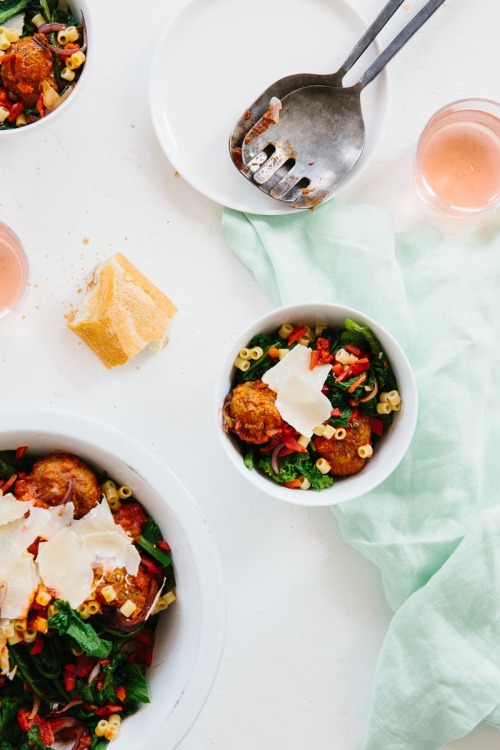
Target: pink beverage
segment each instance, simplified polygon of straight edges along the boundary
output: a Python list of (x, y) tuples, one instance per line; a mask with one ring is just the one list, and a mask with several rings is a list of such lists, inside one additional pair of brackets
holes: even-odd
[(500, 204), (500, 105), (486, 100), (456, 102), (441, 110), (429, 121), (420, 138), (417, 149), (416, 166), (416, 181), (419, 194), (431, 207), (450, 216), (463, 216), (491, 210)]
[(25, 253), (20, 241), (11, 229), (0, 222), (0, 320), (7, 314), (20, 298), (26, 286), (28, 271), (28, 265)]

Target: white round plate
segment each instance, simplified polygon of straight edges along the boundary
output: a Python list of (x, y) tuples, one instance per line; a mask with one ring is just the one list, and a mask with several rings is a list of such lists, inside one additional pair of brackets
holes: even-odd
[[(100, 422), (76, 414), (40, 409), (2, 409), (0, 413), (0, 449), (11, 449), (26, 444), (31, 453), (41, 455), (61, 451), (78, 455), (95, 469), (114, 477), (133, 488), (142, 505), (156, 520), (171, 545), (176, 577), (177, 602), (158, 624), (153, 661), (147, 676), (151, 700), (134, 715), (127, 717), (113, 746), (114, 750), (160, 747), (164, 750), (174, 750), (192, 727), (208, 697), (217, 673), (224, 645), (226, 620), (226, 599), (222, 568), (214, 539), (195, 501), (169, 468), (154, 454), (130, 436)], [(69, 746), (58, 744), (59, 750), (68, 750)]]
[[(249, 182), (235, 167), (229, 155), (229, 135), (242, 112), (274, 81), (286, 75), (300, 72), (333, 73), (338, 69), (368, 25), (344, 0), (254, 0), (250, 3), (239, 0), (192, 0), (167, 25), (155, 50), (150, 79), (150, 104), (154, 127), (161, 146), (172, 165), (195, 189), (219, 204), (246, 212), (271, 215), (294, 212), (287, 204), (271, 198)], [(384, 131), (389, 107), (389, 86), (387, 74), (384, 70), (362, 93), (362, 104), (367, 134), (365, 150), (359, 162), (332, 197), (357, 178), (376, 150)], [(374, 43), (345, 78), (344, 84), (354, 83), (377, 55), (378, 47)]]

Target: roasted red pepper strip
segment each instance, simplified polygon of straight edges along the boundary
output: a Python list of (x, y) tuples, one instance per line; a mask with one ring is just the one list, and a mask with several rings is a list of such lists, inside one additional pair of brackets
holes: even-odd
[(74, 673), (68, 671), (67, 667), (72, 665), (67, 665), (64, 670), (63, 677), (64, 685), (67, 692), (70, 692), (74, 690), (76, 685), (76, 677)]
[[(11, 105), (10, 109), (10, 113), (8, 119), (10, 123), (15, 122), (18, 116), (23, 113), (24, 107), (23, 102), (18, 102)], [(17, 458), (17, 453), (16, 456)]]
[(317, 364), (330, 364), (334, 359), (333, 355), (330, 352), (330, 342), (328, 339), (319, 337), (316, 342), (316, 349), (313, 350), (311, 354), (311, 359), (309, 367), (312, 371)]
[(360, 377), (351, 384), (348, 389), (349, 393), (353, 393), (359, 385), (366, 381), (367, 377), (367, 376), (366, 372), (363, 372)]
[(126, 690), (124, 686), (120, 686), (115, 689), (116, 696), (121, 702), (125, 701), (126, 697)]
[(162, 572), (161, 567), (155, 563), (149, 558), (141, 554), (141, 563), (151, 575), (155, 576), (160, 576)]
[(381, 436), (383, 432), (384, 426), (383, 421), (377, 418), (373, 417), (369, 417), (369, 422), (371, 429), (376, 436)]
[(156, 542), (156, 546), (160, 549), (165, 552), (167, 552), (171, 551), (171, 548), (169, 544), (164, 540), (160, 540)]
[(36, 655), (40, 654), (43, 650), (45, 645), (45, 640), (43, 636), (39, 633), (37, 633), (36, 637), (31, 650), (31, 655)]
[(307, 326), (304, 325), (295, 327), (292, 332), (288, 338), (288, 346), (300, 340), (304, 335), (308, 331)]
[(123, 706), (119, 705), (109, 704), (108, 705), (94, 709), (94, 713), (99, 716), (107, 716), (113, 713), (117, 713), (123, 711)]
[[(16, 460), (20, 460), (26, 454), (28, 447), (26, 446), (21, 446), (16, 449), (16, 453), (15, 456)], [(22, 107), (21, 110), (22, 112)]]
[(45, 115), (45, 110), (43, 100), (43, 93), (40, 93), (36, 103), (36, 108), (38, 111), (40, 115), (40, 117), (44, 117)]
[[(289, 451), (303, 453), (307, 452), (307, 448), (305, 448), (297, 442), (297, 437), (301, 435), (294, 428), (290, 427), (286, 427), (283, 429), (282, 440), (285, 446)], [(284, 452), (280, 453), (281, 456), (286, 455)]]
[(17, 474), (13, 474), (1, 487), (3, 495), (4, 493), (10, 489), (10, 488), (15, 482), (17, 478)]
[(349, 365), (352, 375), (356, 375), (369, 370), (370, 368), (370, 363), (367, 358), (363, 358), (351, 363), (350, 361)]
[(293, 480), (283, 483), (283, 486), (292, 489), (301, 487), (301, 481), (298, 479), (293, 479)]
[(27, 709), (19, 709), (17, 713), (17, 718), (18, 724), (21, 730), (28, 732), (34, 724), (39, 725), (39, 740), (45, 745), (52, 746), (55, 740), (52, 728), (49, 722), (38, 715), (31, 717), (30, 716), (31, 711)]
[(345, 380), (350, 378), (352, 375), (350, 369), (350, 367), (348, 367), (342, 371), (336, 378), (336, 382), (341, 382)]
[(347, 352), (352, 354), (357, 357), (360, 358), (365, 356), (363, 352), (360, 348), (353, 344), (346, 344), (344, 348)]

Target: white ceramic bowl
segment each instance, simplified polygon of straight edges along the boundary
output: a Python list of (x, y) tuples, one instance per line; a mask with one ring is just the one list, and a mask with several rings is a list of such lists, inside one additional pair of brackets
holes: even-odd
[(118, 737), (113, 743), (114, 750), (159, 746), (166, 750), (175, 749), (194, 723), (208, 696), (217, 672), (223, 648), (226, 618), (222, 570), (213, 538), (199, 509), (185, 488), (167, 467), (139, 443), (113, 428), (77, 415), (46, 410), (2, 410), (0, 422), (0, 450), (27, 444), (30, 452), (43, 454), (56, 450), (72, 452), (90, 464), (132, 487), (137, 498), (155, 519), (172, 548), (172, 557), (175, 570), (177, 601), (160, 617), (152, 665), (147, 675), (151, 702), (125, 720)]
[[(80, 95), (85, 84), (89, 76), (90, 70), (93, 63), (93, 43), (94, 35), (93, 28), (91, 3), (87, 0), (69, 0), (69, 5), (76, 20), (80, 23), (81, 19), (81, 14), (83, 13), (85, 20), (87, 34), (88, 46), (86, 52), (86, 60), (77, 83), (68, 98), (49, 114), (25, 126), (3, 130), (0, 130), (0, 141), (11, 138), (19, 138), (21, 133), (35, 133), (47, 124), (51, 124), (68, 110)], [(8, 28), (8, 21), (4, 25)]]
[[(326, 506), (336, 504), (356, 498), (372, 490), (387, 478), (399, 464), (408, 449), (415, 429), (418, 407), (418, 395), (414, 375), (406, 355), (392, 335), (377, 322), (359, 311), (342, 305), (323, 303), (303, 303), (276, 309), (259, 318), (242, 333), (229, 350), (216, 385), (215, 400), (215, 410), (218, 433), (227, 456), (244, 478), (264, 493), (290, 503), (312, 506)], [(237, 439), (223, 430), (222, 423), (222, 409), (226, 395), (230, 392), (235, 371), (233, 363), (238, 351), (247, 344), (256, 333), (276, 331), (283, 323), (316, 325), (326, 323), (331, 326), (342, 328), (346, 317), (368, 326), (378, 338), (393, 368), (402, 402), (402, 409), (395, 414), (390, 428), (377, 445), (373, 457), (368, 460), (360, 472), (351, 476), (334, 478), (334, 486), (318, 491), (310, 490), (304, 491), (285, 488), (254, 470), (248, 470), (244, 464)]]

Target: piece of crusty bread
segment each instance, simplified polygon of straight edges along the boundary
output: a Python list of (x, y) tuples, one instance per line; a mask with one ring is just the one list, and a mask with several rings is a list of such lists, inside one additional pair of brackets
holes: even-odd
[(176, 306), (133, 265), (119, 252), (95, 269), (94, 276), (82, 307), (66, 316), (67, 325), (91, 348), (108, 369), (123, 364), (146, 347), (150, 347), (154, 352), (162, 349), (168, 342), (166, 335), (171, 320), (177, 310)]

